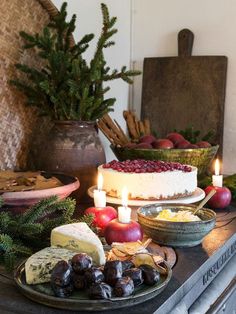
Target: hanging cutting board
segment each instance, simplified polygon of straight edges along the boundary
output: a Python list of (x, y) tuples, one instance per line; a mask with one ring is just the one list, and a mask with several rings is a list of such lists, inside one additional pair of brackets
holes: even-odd
[(222, 151), (223, 137), (224, 107), (227, 65), (227, 56), (191, 56), (194, 37), (193, 33), (187, 29), (182, 29), (178, 35), (178, 57), (168, 57), (144, 58), (143, 75), (142, 106), (141, 112), (142, 118), (149, 118), (151, 123), (152, 129), (156, 131), (159, 137), (164, 137), (169, 131), (186, 129), (186, 127), (193, 126), (195, 130), (200, 130), (203, 136), (211, 130), (215, 133), (212, 139), (214, 143), (219, 143)]

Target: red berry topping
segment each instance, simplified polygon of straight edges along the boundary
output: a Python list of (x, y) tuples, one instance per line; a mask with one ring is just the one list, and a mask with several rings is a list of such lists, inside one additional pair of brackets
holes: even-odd
[(103, 165), (103, 168), (108, 169), (112, 169), (119, 172), (132, 173), (150, 173), (155, 172), (157, 173), (169, 171), (176, 171), (176, 170), (185, 172), (189, 172), (193, 171), (191, 166), (181, 164), (177, 162), (167, 162), (156, 160), (147, 160), (139, 159), (137, 160), (127, 160), (122, 162), (114, 160), (110, 162)]

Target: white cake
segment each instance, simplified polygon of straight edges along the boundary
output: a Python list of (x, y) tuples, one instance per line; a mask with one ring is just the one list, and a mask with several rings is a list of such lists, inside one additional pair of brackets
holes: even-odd
[(120, 162), (115, 160), (111, 162), (98, 167), (98, 173), (102, 174), (104, 183), (103, 188), (109, 196), (121, 198), (122, 190), (126, 185), (129, 195), (129, 199), (157, 200), (166, 199), (174, 199), (193, 194), (197, 187), (197, 168), (187, 165), (183, 165), (179, 163), (172, 162), (137, 160)]

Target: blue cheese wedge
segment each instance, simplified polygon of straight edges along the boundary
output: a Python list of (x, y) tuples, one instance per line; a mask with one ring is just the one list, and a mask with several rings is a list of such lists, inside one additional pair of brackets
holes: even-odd
[(72, 251), (64, 248), (52, 247), (48, 247), (36, 253), (29, 257), (25, 264), (25, 268), (26, 280), (27, 284), (38, 284), (48, 282), (50, 281), (51, 274), (52, 270), (59, 260), (63, 260), (67, 261), (71, 259), (76, 253)]
[(73, 250), (76, 252), (83, 252), (87, 254), (93, 258), (93, 263), (97, 265), (101, 265), (105, 264), (105, 255), (102, 244), (100, 240), (94, 232), (90, 229), (86, 223), (80, 222), (82, 223), (76, 223), (64, 225), (54, 228), (51, 233), (51, 246), (57, 246), (64, 247), (68, 249)]

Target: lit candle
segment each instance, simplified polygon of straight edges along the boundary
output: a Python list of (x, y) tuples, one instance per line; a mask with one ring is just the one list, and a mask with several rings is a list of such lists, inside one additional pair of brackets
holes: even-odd
[(213, 186), (218, 187), (222, 187), (223, 185), (223, 175), (218, 174), (220, 173), (220, 164), (218, 159), (216, 159), (215, 164), (215, 175), (212, 176), (212, 182)]
[(128, 207), (128, 191), (126, 187), (124, 187), (122, 191), (122, 206), (120, 207), (118, 207), (118, 221), (121, 223), (130, 223), (131, 215), (131, 208)]
[(98, 189), (94, 190), (94, 201), (95, 207), (106, 207), (106, 191), (104, 191), (102, 190), (103, 184), (103, 178), (102, 174), (99, 174), (98, 177), (97, 188)]

